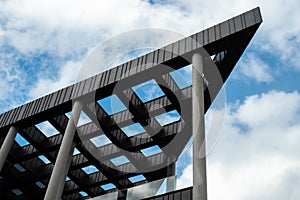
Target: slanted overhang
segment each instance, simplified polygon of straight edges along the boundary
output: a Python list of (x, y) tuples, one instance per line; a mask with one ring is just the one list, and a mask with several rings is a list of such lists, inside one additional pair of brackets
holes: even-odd
[[(191, 121), (184, 118), (191, 113), (191, 97), (192, 93), (191, 86), (180, 89), (169, 74), (172, 70), (176, 70), (191, 64), (191, 59), (193, 54), (203, 48), (207, 51), (210, 56), (214, 56), (213, 61), (217, 67), (224, 83), (228, 77), (260, 25), (262, 21), (259, 7), (249, 11), (185, 38), (122, 64), (116, 67), (40, 98), (23, 105), (0, 115), (0, 143), (2, 143), (9, 128), (13, 125), (19, 127), (19, 134), (31, 144), (21, 147), (15, 142), (1, 173), (0, 186), (0, 193), (4, 195), (5, 199), (39, 199), (44, 195), (46, 188), (39, 187), (36, 183), (40, 182), (47, 186), (69, 117), (65, 114), (72, 110), (72, 102), (77, 99), (81, 100), (85, 103), (84, 112), (97, 123), (91, 122), (78, 128), (85, 136), (76, 136), (76, 148), (81, 152), (73, 156), (68, 176), (70, 180), (66, 182), (62, 199), (79, 199), (83, 197), (78, 192), (83, 191), (92, 197), (118, 190), (125, 190), (130, 187), (163, 178), (174, 174), (168, 172), (166, 165), (168, 156), (178, 157), (191, 137), (192, 127)], [(162, 97), (143, 103), (131, 87), (153, 79), (158, 83), (164, 93)], [(128, 108), (114, 115), (107, 114), (97, 101), (111, 95), (115, 93)], [(175, 151), (166, 151), (147, 157), (141, 154), (137, 155), (133, 152), (138, 152), (142, 149), (156, 145), (162, 148), (175, 138), (178, 133), (182, 135)], [(127, 137), (120, 128), (133, 122), (140, 123), (146, 130), (149, 137), (137, 137), (145, 133), (132, 137)], [(152, 117), (172, 110), (177, 110), (181, 115), (181, 120), (162, 126)], [(59, 133), (51, 137), (47, 137), (34, 125), (45, 121), (50, 122)], [(217, 83), (215, 91), (205, 90), (205, 109), (207, 110), (223, 85)], [(106, 163), (111, 159), (124, 154), (130, 162), (111, 169)], [(113, 143), (97, 148), (90, 139), (104, 133)], [(137, 183), (130, 182), (128, 178), (144, 170), (148, 170), (143, 175), (146, 179)], [(93, 164), (99, 171), (91, 174), (84, 173), (82, 168)], [(113, 183), (117, 188), (107, 191), (99, 186), (108, 183)], [(44, 155), (51, 162), (48, 164), (43, 163), (37, 156)], [(23, 194), (17, 197), (11, 190), (19, 187)], [(16, 164), (20, 165), (26, 170), (22, 172), (16, 168)], [(96, 152), (101, 158), (101, 162), (91, 151)], [(209, 84), (215, 84), (207, 76)], [(121, 153), (118, 148), (127, 150)], [(157, 129), (161, 130), (159, 134), (155, 134)], [(205, 67), (204, 74), (210, 69)], [(161, 107), (155, 107), (155, 105), (160, 103)]]

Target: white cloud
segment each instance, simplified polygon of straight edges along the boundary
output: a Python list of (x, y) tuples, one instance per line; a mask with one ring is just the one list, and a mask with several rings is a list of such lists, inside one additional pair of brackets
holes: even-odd
[(58, 77), (54, 79), (49, 78), (45, 77), (43, 73), (41, 73), (38, 77), (38, 79), (36, 85), (30, 89), (29, 94), (28, 94), (32, 99), (40, 97), (57, 90), (62, 88), (75, 82), (77, 75), (78, 72), (80, 68), (81, 64), (80, 62), (76, 63), (69, 61), (62, 67), (58, 73)]
[[(283, 61), (288, 64), (293, 63), (292, 68), (300, 69), (298, 63), (299, 57), (298, 52), (300, 29), (298, 25), (300, 17), (296, 8), (297, 0), (290, 0), (288, 4), (281, 0), (275, 2), (268, 0), (261, 2), (257, 0), (247, 2), (235, 0), (230, 2), (218, 0), (214, 1), (198, 1), (192, 0), (184, 1), (180, 0), (174, 1), (157, 2), (153, 5), (145, 1), (138, 0), (130, 1), (106, 1), (105, 3), (96, 1), (67, 1), (49, 0), (42, 1), (34, 0), (23, 1), (19, 0), (0, 1), (1, 40), (0, 44), (5, 46), (9, 45), (26, 55), (33, 56), (38, 53), (46, 52), (61, 58), (65, 58), (71, 63), (75, 63), (97, 44), (114, 35), (133, 29), (151, 27), (169, 29), (186, 34), (195, 32), (229, 18), (259, 5), (262, 11), (264, 21), (253, 43), (256, 49), (268, 52), (279, 57)], [(270, 74), (269, 66), (253, 54), (249, 54), (241, 68), (243, 74), (260, 82), (270, 82), (274, 79)], [(39, 79), (35, 85), (39, 88), (31, 88), (30, 98), (44, 95), (43, 91), (49, 92), (67, 85), (71, 78), (65, 76), (62, 80), (62, 75), (58, 73), (58, 77)], [(125, 46), (131, 43), (134, 47), (135, 41), (145, 41), (138, 47), (157, 41), (169, 42), (175, 39), (164, 37), (151, 38), (151, 40), (140, 39), (138, 34), (126, 39)], [(86, 77), (103, 70), (100, 66), (90, 73), (81, 73)], [(47, 85), (51, 85), (51, 90), (47, 89)], [(65, 65), (60, 68), (65, 69)]]
[[(23, 1), (19, 0), (0, 1), (0, 40), (1, 47), (9, 45), (26, 55), (33, 56), (38, 52), (47, 52), (69, 60), (58, 72), (56, 77), (40, 75), (33, 88), (28, 91), (29, 98), (35, 98), (63, 87), (75, 81), (81, 63), (78, 58), (99, 43), (113, 35), (136, 28), (157, 27), (174, 30), (187, 34), (198, 31), (257, 6), (261, 6), (264, 21), (257, 34), (252, 42), (254, 49), (267, 52), (279, 58), (276, 62), (277, 66), (283, 64), (299, 70), (300, 16), (297, 0), (279, 0), (275, 2), (271, 0), (261, 1), (257, 0), (245, 2), (236, 0), (230, 1), (217, 0), (213, 1), (183, 0), (171, 1), (151, 5), (145, 1), (119, 1), (115, 0), (103, 2), (95, 1), (70, 1), (46, 0), (42, 1), (34, 0)], [(299, 186), (299, 127), (299, 92), (289, 93), (272, 91), (265, 94), (248, 97), (236, 110), (230, 108), (223, 131), (223, 136), (208, 160), (209, 196), (214, 199), (299, 199), (299, 193), (294, 186)], [(23, 101), (10, 98), (20, 90), (24, 90), (24, 78), (28, 75), (14, 63), (1, 63), (0, 72), (5, 75), (1, 76), (0, 87), (0, 101), (6, 101), (5, 105), (15, 105)], [(242, 74), (257, 81), (270, 83), (274, 78), (270, 72), (270, 66), (254, 54), (248, 54), (240, 67)], [(178, 186), (191, 185), (191, 165), (188, 166), (178, 180)], [(136, 37), (128, 38), (129, 43), (136, 41)], [(10, 60), (17, 60), (14, 56), (8, 55)]]
[(15, 0), (13, 1), (3, 1), (1, 4), (1, 10), (2, 16), (6, 18), (7, 36), (10, 40), (11, 44), (23, 52), (30, 52), (38, 50), (46, 50), (55, 51), (60, 54), (68, 54), (73, 51), (79, 51), (98, 37), (99, 42), (99, 35), (102, 39), (106, 37), (105, 31), (111, 32), (111, 28), (118, 26), (124, 30), (126, 26), (131, 24), (138, 14), (138, 12), (130, 12), (131, 7), (136, 8), (138, 1), (130, 1), (118, 6), (121, 2), (102, 3), (94, 1), (59, 1), (42, 1), (30, 0), (26, 2)]
[[(82, 68), (80, 72), (80, 79), (82, 79), (99, 73), (123, 63), (153, 50), (161, 47), (166, 44), (167, 44), (184, 37), (185, 36), (177, 32), (164, 29), (152, 28), (144, 28), (121, 33), (122, 34), (115, 35), (106, 40), (98, 45), (88, 53), (85, 60), (84, 60)], [(122, 74), (125, 76), (126, 74)]]
[[(278, 91), (271, 91), (264, 94), (247, 97), (245, 101), (239, 104), (236, 109), (230, 108), (228, 113), (226, 122), (224, 126), (222, 136), (215, 148), (207, 158), (208, 162), (207, 166), (208, 174), (208, 194), (210, 199), (231, 199), (235, 200), (266, 199), (300, 199), (300, 194), (298, 188), (300, 173), (299, 147), (300, 145), (300, 95), (297, 91), (289, 93)], [(178, 179), (178, 187), (183, 187), (191, 185), (192, 179), (192, 166), (188, 165), (183, 171), (183, 173)]]
[(296, 62), (299, 58), (299, 54), (294, 50), (298, 49), (300, 41), (300, 35), (299, 37), (300, 27), (298, 26), (299, 22), (299, 13), (296, 8), (299, 3), (295, 0), (291, 0), (287, 2), (283, 0), (280, 0), (275, 3), (272, 1), (266, 1), (263, 8), (264, 8), (263, 12), (265, 20), (265, 26), (262, 26), (262, 36), (258, 42), (262, 45), (269, 44), (269, 52), (273, 52), (281, 59), (289, 64), (294, 64), (291, 66), (300, 69), (298, 63)]
[(189, 164), (183, 171), (181, 176), (179, 177), (178, 178), (176, 184), (176, 189), (180, 189), (192, 186), (193, 184), (193, 168), (192, 164)]
[(26, 88), (27, 86), (25, 85), (26, 79), (26, 74), (23, 70), (19, 68), (16, 61), (18, 59), (17, 55), (15, 58), (12, 54), (8, 53), (4, 54), (0, 52), (0, 107), (0, 112), (2, 112), (6, 111), (10, 108), (15, 107), (23, 103), (24, 99), (24, 98), (20, 97), (18, 94), (23, 92)]
[(4, 36), (5, 34), (5, 33), (0, 26), (0, 37)]
[(298, 4), (297, 0), (291, 0), (287, 3), (283, 0), (279, 0), (275, 2), (270, 0), (262, 1), (257, 0), (247, 2), (235, 0), (231, 2), (219, 0), (211, 1), (181, 0), (169, 2), (159, 3), (152, 5), (145, 1), (138, 0), (130, 1), (118, 1), (116, 0), (103, 2), (93, 1), (75, 1), (68, 0), (64, 1), (52, 0), (47, 0), (43, 1), (33, 0), (24, 1), (18, 0), (0, 2), (0, 14), (5, 25), (5, 37), (9, 38), (9, 43), (22, 52), (49, 51), (63, 55), (68, 55), (74, 53), (78, 53), (89, 49), (110, 36), (132, 29), (148, 27), (158, 27), (165, 28), (188, 34), (195, 32), (229, 18), (257, 6), (261, 6), (264, 22), (261, 28), (256, 42), (259, 47), (280, 56), (284, 61), (289, 60), (296, 61), (299, 57), (295, 50), (300, 42), (299, 13), (296, 8)]
[(300, 97), (298, 92), (289, 93), (273, 91), (259, 95), (254, 95), (246, 98), (244, 104), (239, 107), (236, 113), (235, 117), (240, 122), (252, 128), (271, 127), (278, 128), (278, 126), (285, 126), (292, 125), (299, 120)]
[[(1, 87), (0, 94), (1, 98), (2, 97), (10, 94), (8, 93), (11, 92), (15, 89), (14, 88), (13, 86), (18, 83), (19, 80), (21, 83), (22, 79), (21, 74), (19, 70), (17, 70), (16, 63), (12, 62), (6, 62), (7, 60), (12, 59), (12, 55), (8, 54), (1, 54), (0, 57), (0, 73), (1, 81), (0, 81), (3, 87)], [(13, 87), (8, 87), (11, 85)]]
[[(283, 0), (274, 1), (270, 0), (261, 1), (257, 0), (251, 1), (239, 1), (237, 0), (231, 1), (213, 0), (215, 1), (180, 0), (178, 4), (186, 9), (186, 16), (192, 21), (187, 26), (195, 25), (207, 27), (237, 14), (255, 7), (260, 6), (263, 18), (263, 22), (256, 36), (256, 41), (252, 41), (255, 43), (255, 48), (260, 51), (263, 50), (273, 55), (275, 55), (284, 63), (292, 64), (291, 68), (300, 69), (298, 62), (299, 58), (300, 28), (299, 24), (300, 22), (300, 14), (297, 9), (299, 1), (295, 0), (291, 0), (287, 1)], [(193, 23), (194, 19), (202, 23)], [(173, 3), (174, 7), (179, 5)]]
[(238, 69), (239, 69), (238, 73), (235, 74), (235, 78), (245, 77), (251, 79), (253, 79), (259, 83), (266, 82), (264, 83), (269, 83), (273, 81), (273, 75), (272, 77), (270, 66), (265, 62), (259, 58), (256, 54), (252, 53), (248, 53), (246, 57), (242, 60)]
[[(55, 0), (53, 1), (44, 1), (30, 0), (26, 2), (17, 0), (11, 1), (4, 1), (0, 3), (0, 10), (1, 16), (5, 19), (4, 23), (7, 29), (6, 36), (9, 40), (10, 44), (22, 52), (48, 51), (62, 55), (68, 55), (73, 52), (77, 53), (92, 47), (110, 36), (132, 29), (148, 27), (160, 27), (167, 28), (166, 24), (172, 11), (163, 7), (160, 9), (152, 7), (145, 1), (108, 1), (104, 3), (96, 1), (72, 1), (68, 0), (63, 2)], [(181, 18), (181, 13), (172, 13), (175, 22)], [(154, 20), (153, 15), (164, 20)], [(130, 39), (134, 42), (135, 37)]]

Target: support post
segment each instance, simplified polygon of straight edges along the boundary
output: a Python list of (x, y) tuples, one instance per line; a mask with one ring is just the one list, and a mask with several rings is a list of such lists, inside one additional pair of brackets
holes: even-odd
[(168, 176), (166, 182), (166, 192), (171, 192), (175, 190), (176, 188), (176, 179), (175, 175), (176, 161), (172, 163), (168, 166)]
[(76, 130), (76, 128), (80, 115), (82, 108), (82, 104), (78, 101), (76, 101), (73, 106), (71, 115), (67, 125), (59, 151), (57, 157), (51, 176), (46, 193), (44, 199), (45, 200), (57, 200), (61, 199), (61, 194), (62, 194), (65, 181), (71, 162), (71, 158), (74, 150), (74, 143), (73, 141)]
[[(195, 53), (192, 58), (192, 86), (193, 90), (192, 97), (192, 103), (193, 109), (192, 107), (193, 127), (193, 200), (207, 200), (207, 188), (206, 167), (206, 158), (205, 143), (204, 108), (204, 81), (202, 77), (203, 75), (203, 61), (201, 53)], [(201, 158), (200, 155), (200, 150), (201, 152)]]
[(1, 147), (0, 152), (0, 173), (1, 171), (3, 166), (7, 158), (8, 154), (11, 149), (12, 146), (18, 130), (16, 127), (12, 126), (11, 126), (7, 135)]

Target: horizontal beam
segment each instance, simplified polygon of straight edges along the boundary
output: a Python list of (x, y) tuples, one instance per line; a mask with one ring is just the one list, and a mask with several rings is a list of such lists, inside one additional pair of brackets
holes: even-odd
[[(131, 80), (136, 81), (135, 75), (144, 72), (154, 71), (158, 68), (162, 69), (160, 65), (163, 64), (172, 64), (173, 67), (181, 67), (187, 63), (180, 59), (180, 57), (190, 57), (195, 50), (202, 47), (212, 55), (225, 48), (230, 48), (232, 41), (237, 33), (243, 32), (243, 34), (249, 34), (252, 38), (253, 32), (247, 33), (248, 29), (254, 26), (258, 27), (262, 20), (258, 7), (247, 12), (209, 28), (205, 30), (173, 43), (130, 61), (92, 77), (35, 100), (7, 112), (0, 115), (0, 130), (5, 128), (14, 123), (18, 123), (22, 126), (40, 122), (47, 116), (53, 116), (56, 114), (62, 114), (71, 110), (72, 99), (73, 100), (77, 98), (98, 95), (100, 94), (109, 95), (103, 91), (108, 91), (116, 82), (130, 78)], [(136, 68), (132, 73), (124, 73), (129, 71)], [(192, 43), (192, 39), (196, 41), (196, 43)]]

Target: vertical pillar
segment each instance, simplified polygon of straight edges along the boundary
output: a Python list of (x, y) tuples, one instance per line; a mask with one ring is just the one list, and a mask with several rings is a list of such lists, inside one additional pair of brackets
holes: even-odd
[(16, 127), (12, 126), (11, 126), (7, 135), (1, 147), (0, 152), (0, 173), (1, 171), (3, 166), (7, 158), (9, 152), (12, 146), (18, 130)]
[(168, 172), (168, 176), (166, 180), (166, 192), (170, 192), (175, 190), (176, 188), (176, 179), (175, 175), (176, 161), (172, 163), (167, 167)]
[[(204, 90), (203, 77), (202, 79), (203, 73), (203, 62), (202, 57), (200, 53), (195, 53), (192, 58), (192, 63), (193, 67), (192, 72), (192, 84), (193, 92), (192, 97), (193, 115), (193, 200), (207, 200), (207, 189), (206, 168), (205, 142), (204, 112)], [(200, 158), (200, 149), (202, 156)]]
[(69, 170), (71, 159), (74, 149), (74, 145), (73, 141), (76, 130), (76, 128), (80, 115), (82, 108), (82, 104), (78, 101), (76, 101), (73, 106), (71, 115), (66, 128), (62, 142), (57, 157), (54, 168), (52, 172), (51, 176), (46, 193), (44, 199), (45, 200), (59, 200), (63, 191), (63, 189), (68, 170)]
[(64, 178), (60, 183), (59, 187), (58, 185), (58, 190), (56, 192), (58, 200), (59, 199), (61, 199), (61, 196), (64, 188), (65, 182), (66, 176), (67, 178), (68, 171), (70, 167), (72, 159), (73, 154), (75, 147), (75, 142), (73, 141), (70, 151), (71, 153), (69, 156), (68, 154), (67, 167), (66, 169), (68, 170), (65, 170), (63, 175), (62, 175)]

